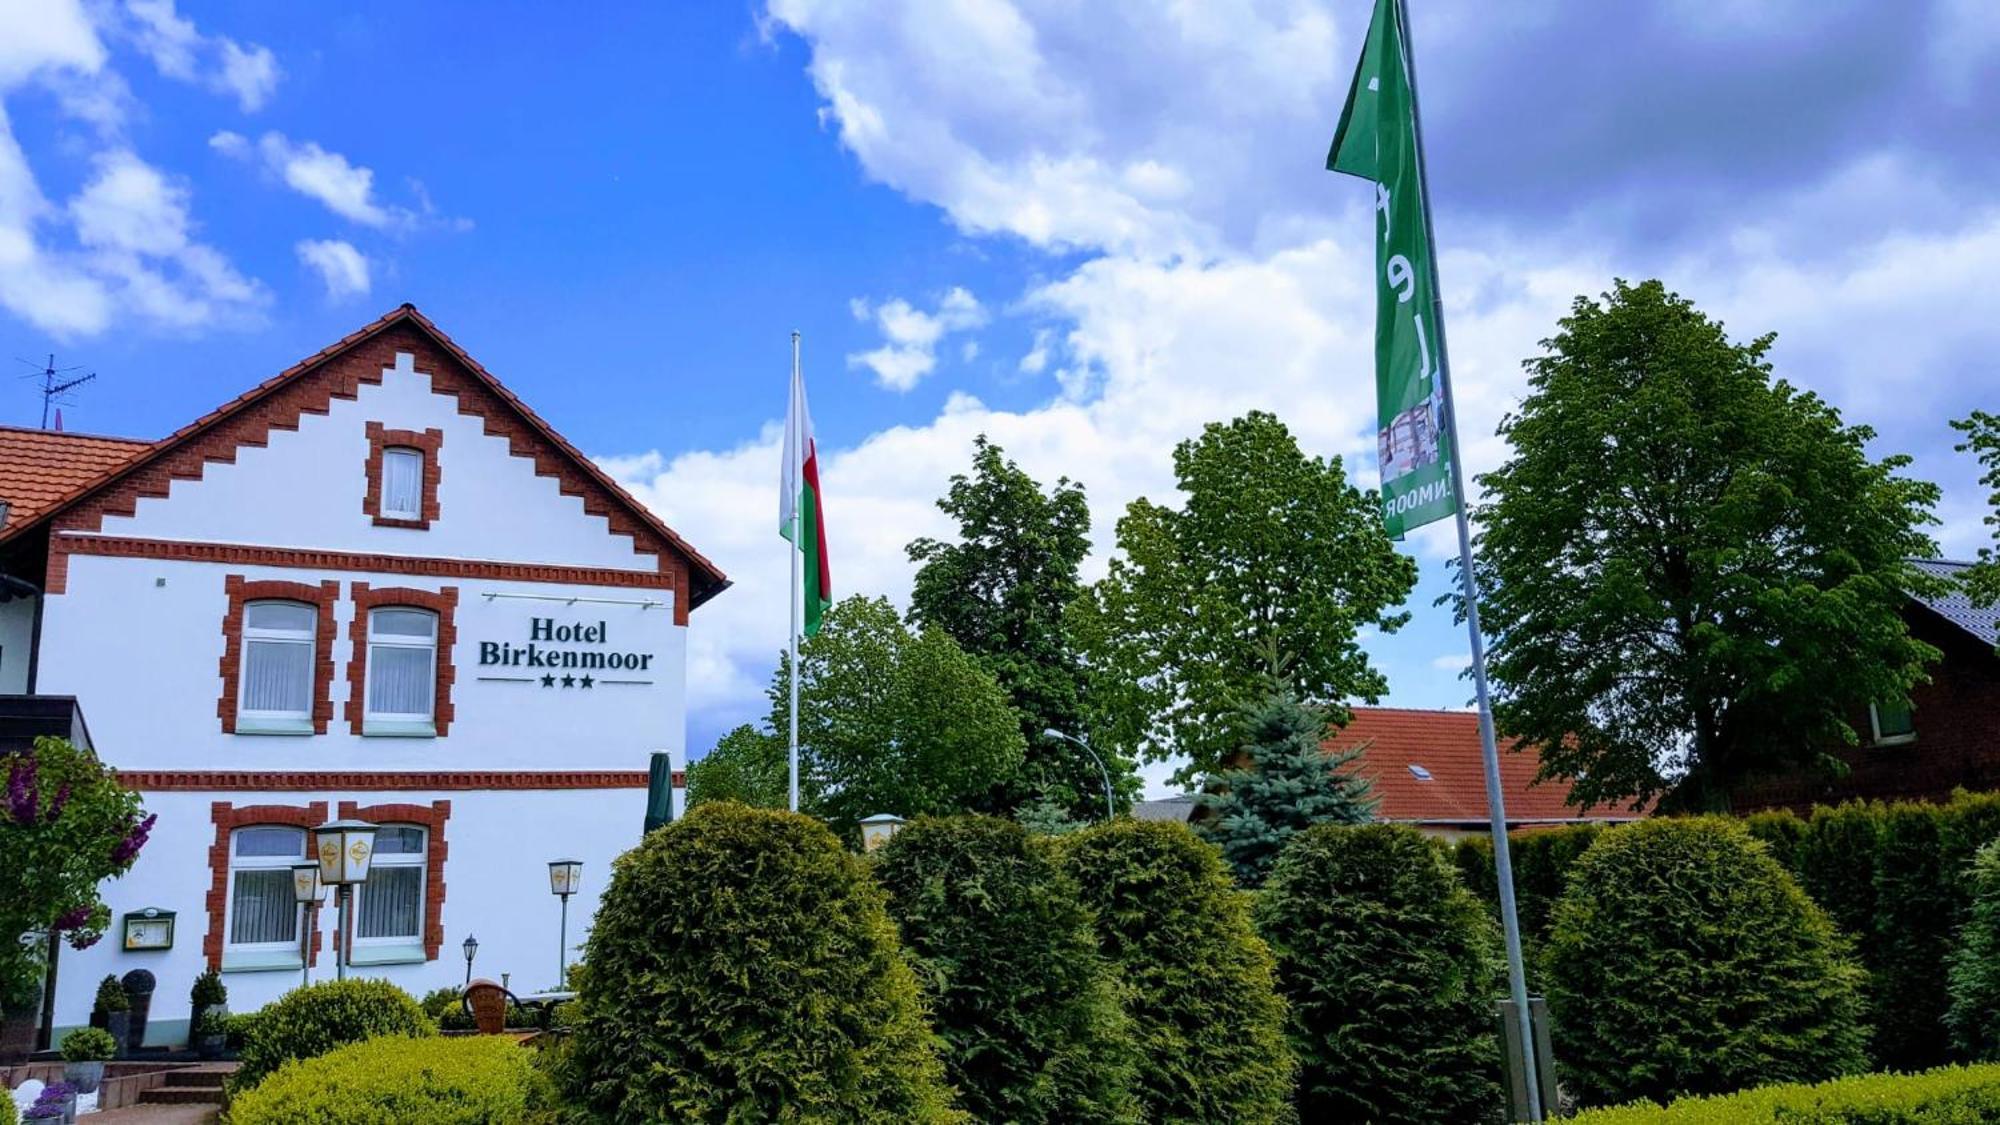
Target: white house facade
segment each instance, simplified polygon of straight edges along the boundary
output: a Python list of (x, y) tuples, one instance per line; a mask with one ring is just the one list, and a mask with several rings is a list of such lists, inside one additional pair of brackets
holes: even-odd
[[(53, 1018), (57, 1032), (85, 1023), (98, 980), (144, 968), (157, 978), (147, 1042), (185, 1040), (189, 985), (205, 967), (221, 970), (233, 1010), (252, 1010), (301, 982), (335, 975), (332, 900), (313, 915), (293, 902), (291, 865), (310, 859), (311, 828), (341, 817), (380, 825), (369, 880), (354, 892), (349, 973), (386, 978), (416, 994), (465, 980), (464, 939), (477, 937), (475, 972), (525, 991), (556, 986), (562, 957), (573, 960), (614, 858), (641, 838), (653, 755), (684, 761), (686, 633), (691, 610), (728, 585), (716, 568), (596, 468), (414, 309), (406, 305), (157, 443), (126, 443), (20, 431), (1, 435), (0, 498), (10, 505), (0, 529), (0, 701), (74, 697), (96, 751), (158, 818), (132, 871), (103, 888), (114, 925), (95, 947), (61, 951)], [(566, 952), (547, 865), (558, 858), (582, 861), (582, 888), (569, 902)]]

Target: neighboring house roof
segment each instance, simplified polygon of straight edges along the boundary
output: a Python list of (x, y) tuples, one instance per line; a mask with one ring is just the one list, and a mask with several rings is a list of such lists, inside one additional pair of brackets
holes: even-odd
[(8, 505), (4, 520), (0, 522), (0, 534), (34, 521), (81, 486), (132, 460), (152, 444), (143, 440), (0, 426), (0, 500)]
[[(381, 335), (399, 328), (422, 333), (462, 366), (478, 386), (581, 477), (594, 496), (586, 495), (586, 510), (598, 514), (614, 509), (613, 530), (628, 529), (634, 523), (689, 562), (690, 607), (699, 605), (731, 584), (722, 572), (511, 393), (495, 377), (411, 305), (407, 303), (265, 381), (156, 443), (146, 444), (119, 443), (130, 451), (124, 458), (71, 466), (60, 473), (65, 489), (49, 495), (49, 484), (38, 485), (36, 509), (21, 518), (10, 515), (0, 534), (1, 545), (71, 508), (84, 503), (134, 474), (141, 473), (213, 431), (226, 435), (240, 418), (255, 418), (259, 406), (281, 400), (282, 393), (324, 372), (332, 360)], [(159, 489), (180, 474), (180, 469), (164, 468), (137, 479), (159, 478), (146, 487)], [(260, 445), (266, 428), (259, 425), (241, 440)], [(352, 388), (332, 392), (342, 397), (353, 397)], [(11, 469), (0, 469), (0, 481), (13, 476)], [(295, 420), (274, 424), (293, 428)], [(199, 476), (198, 466), (186, 475)]]
[(1130, 810), (1135, 819), (1143, 821), (1187, 821), (1197, 807), (1195, 796), (1191, 794), (1182, 794), (1159, 799), (1136, 801)]
[[(1424, 824), (1485, 824), (1488, 820), (1485, 780), (1478, 720), (1473, 712), (1354, 706), (1352, 721), (1324, 743), (1331, 750), (1365, 746), (1357, 765), (1361, 774), (1372, 779), (1379, 819)], [(1571, 785), (1558, 779), (1532, 785), (1541, 762), (1532, 748), (1513, 752), (1503, 737), (1499, 757), (1507, 817), (1511, 824), (1640, 819), (1642, 814), (1623, 807), (1600, 806), (1582, 811), (1567, 804)]]
[(1962, 580), (1965, 572), (1973, 565), (1967, 562), (1931, 559), (1912, 559), (1911, 564), (1922, 573), (1948, 581), (1948, 587), (1943, 593), (1932, 596), (1912, 595), (1912, 600), (1989, 646), (2000, 646), (2000, 605), (1976, 606), (1966, 591)]

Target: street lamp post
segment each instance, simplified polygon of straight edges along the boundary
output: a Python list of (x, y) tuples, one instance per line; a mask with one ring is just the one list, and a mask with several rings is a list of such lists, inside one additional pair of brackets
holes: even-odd
[(350, 959), (352, 898), (354, 887), (367, 881), (377, 825), (356, 819), (340, 819), (320, 825), (315, 831), (320, 883), (337, 888), (338, 900), (336, 947), (336, 979), (344, 979), (345, 968)]
[(1094, 749), (1083, 739), (1050, 727), (1043, 732), (1046, 737), (1069, 742), (1083, 749), (1090, 757), (1099, 770), (1103, 784), (1107, 821), (1115, 817), (1112, 789), (1107, 770), (1102, 760)]
[(863, 819), (858, 822), (861, 833), (864, 852), (873, 852), (888, 842), (906, 823), (904, 818), (882, 812)]
[(462, 944), (462, 948), (466, 964), (466, 972), (465, 985), (469, 988), (474, 960), (479, 944), (475, 936), (469, 934)]
[(565, 986), (567, 971), (567, 905), (569, 897), (580, 888), (581, 861), (572, 859), (562, 859), (549, 862), (550, 891), (560, 897), (562, 903), (561, 926), (559, 941), (559, 972), (555, 988), (559, 990)]
[(295, 901), (302, 909), (301, 937), (302, 985), (309, 985), (312, 944), (318, 905), (325, 900), (326, 886), (321, 882), (319, 865), (315, 860), (292, 865), (293, 885)]

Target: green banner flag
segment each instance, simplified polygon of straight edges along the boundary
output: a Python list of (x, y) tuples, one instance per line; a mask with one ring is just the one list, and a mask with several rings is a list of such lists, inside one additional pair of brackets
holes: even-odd
[(1377, 0), (1363, 52), (1328, 156), (1327, 169), (1368, 179), (1376, 185), (1375, 210), (1379, 220), (1376, 367), (1379, 465), (1384, 518), (1391, 536), (1456, 514), (1450, 442), (1446, 431), (1436, 281), (1422, 193), (1422, 170), (1400, 6), (1397, 0)]

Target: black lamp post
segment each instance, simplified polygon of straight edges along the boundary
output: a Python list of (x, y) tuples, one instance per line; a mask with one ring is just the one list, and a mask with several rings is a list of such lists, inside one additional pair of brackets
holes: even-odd
[(568, 898), (580, 888), (581, 861), (571, 859), (561, 859), (549, 862), (550, 890), (560, 898), (562, 903), (561, 926), (559, 941), (559, 973), (555, 987), (559, 990), (565, 986), (567, 965), (567, 950), (566, 935)]
[(466, 963), (466, 986), (469, 987), (473, 963), (479, 944), (475, 936), (469, 934), (462, 945), (463, 952)]

